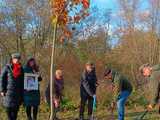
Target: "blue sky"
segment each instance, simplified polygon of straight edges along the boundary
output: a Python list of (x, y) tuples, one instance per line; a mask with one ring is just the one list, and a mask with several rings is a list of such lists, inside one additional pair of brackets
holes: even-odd
[[(91, 4), (92, 7), (93, 5), (97, 6), (102, 12), (106, 9), (112, 9), (112, 12), (115, 13), (118, 11), (118, 5), (117, 1), (119, 0), (90, 0)], [(141, 0), (141, 4), (142, 2), (141, 7), (140, 9), (144, 10), (148, 8), (148, 4), (147, 0)]]
[[(119, 12), (119, 8), (118, 3), (117, 1), (119, 0), (90, 0), (91, 5), (91, 9), (94, 5), (95, 6), (98, 8), (98, 15), (99, 13), (103, 14), (108, 10), (106, 9), (110, 9), (111, 11), (111, 23), (113, 27), (116, 23), (117, 25), (118, 18), (117, 20), (117, 15)], [(149, 5), (147, 0), (141, 0), (140, 3), (140, 5), (138, 9), (142, 11), (146, 11), (148, 9)], [(97, 18), (96, 16), (97, 20), (98, 22), (99, 20), (98, 16)], [(92, 14), (94, 14), (93, 12)]]
[(115, 2), (117, 1), (114, 0), (91, 0), (91, 4), (95, 4), (99, 7), (97, 8), (103, 9), (110, 8), (115, 10), (116, 8), (117, 7)]
[[(105, 18), (101, 18), (103, 17), (99, 15), (101, 14), (101, 15), (105, 13), (106, 13), (107, 9), (110, 9), (111, 11), (111, 20), (110, 25), (111, 23), (111, 29), (110, 33), (112, 34), (113, 30), (117, 27), (117, 19), (118, 21), (117, 16), (117, 14), (119, 11), (117, 0), (90, 0), (91, 9), (94, 5), (95, 6), (98, 8), (97, 14), (93, 13), (90, 14), (95, 14), (96, 18), (95, 16), (96, 22), (97, 20), (99, 24), (101, 19), (102, 20), (107, 19)], [(144, 4), (141, 4), (141, 8), (139, 9), (143, 10), (147, 9), (148, 5), (147, 0), (142, 0), (140, 1)], [(5, 0), (0, 0), (0, 10), (3, 5), (4, 7), (3, 1), (7, 1)], [(113, 38), (111, 39), (115, 39), (117, 38)], [(103, 22), (102, 24), (104, 24)]]
[[(117, 1), (119, 0), (90, 0), (91, 4), (91, 8), (93, 6), (95, 6), (99, 9), (98, 12), (102, 13), (102, 14), (106, 12), (107, 9), (111, 9), (111, 17), (110, 28), (110, 32), (109, 32), (111, 36), (111, 44), (113, 45), (117, 43), (118, 41), (116, 40), (118, 39), (113, 36), (112, 37), (112, 33), (117, 26), (117, 22), (120, 22), (118, 21), (119, 19), (117, 17), (118, 12), (119, 14), (119, 8), (118, 3)], [(148, 10), (148, 4), (147, 0), (141, 0), (140, 6), (139, 9), (143, 11), (144, 9), (144, 12), (147, 8)], [(97, 18), (96, 16), (96, 21), (100, 22), (98, 21), (100, 21), (98, 16)]]

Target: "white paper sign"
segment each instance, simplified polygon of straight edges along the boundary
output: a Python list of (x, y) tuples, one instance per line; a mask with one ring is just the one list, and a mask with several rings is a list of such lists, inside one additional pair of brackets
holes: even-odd
[(39, 87), (38, 82), (38, 75), (36, 74), (29, 73), (25, 73), (24, 76), (24, 89), (27, 90), (38, 90), (38, 85)]

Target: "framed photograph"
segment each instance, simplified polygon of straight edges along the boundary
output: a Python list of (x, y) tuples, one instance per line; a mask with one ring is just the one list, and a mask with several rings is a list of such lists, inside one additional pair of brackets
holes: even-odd
[(29, 73), (25, 73), (24, 76), (24, 89), (27, 90), (38, 90), (38, 85), (39, 87), (38, 82), (38, 75), (36, 74)]

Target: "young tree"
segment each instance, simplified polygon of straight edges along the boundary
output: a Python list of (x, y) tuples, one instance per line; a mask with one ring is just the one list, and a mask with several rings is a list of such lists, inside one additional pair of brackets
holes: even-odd
[(50, 93), (51, 109), (50, 120), (53, 120), (54, 116), (53, 111), (53, 77), (55, 62), (55, 57), (56, 53), (55, 48), (57, 37), (57, 29), (61, 30), (61, 36), (59, 40), (62, 42), (67, 38), (68, 40), (72, 35), (72, 29), (71, 31), (68, 27), (69, 24), (73, 24), (81, 22), (79, 21), (81, 20), (88, 16), (89, 1), (90, 0), (50, 0), (51, 6), (51, 20), (53, 27), (54, 30), (52, 46), (51, 60), (50, 73)]

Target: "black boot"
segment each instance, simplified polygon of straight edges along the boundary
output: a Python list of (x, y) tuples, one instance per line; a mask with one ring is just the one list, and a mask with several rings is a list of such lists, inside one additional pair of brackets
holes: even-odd
[(26, 120), (33, 120), (32, 117), (28, 117), (28, 119)]
[(79, 118), (79, 120), (84, 120), (84, 117), (81, 115)]
[(33, 120), (37, 120), (37, 118), (33, 118)]
[(88, 118), (88, 120), (94, 120), (94, 116), (93, 115), (89, 115)]
[(57, 117), (53, 117), (55, 118), (52, 120), (61, 120)]

